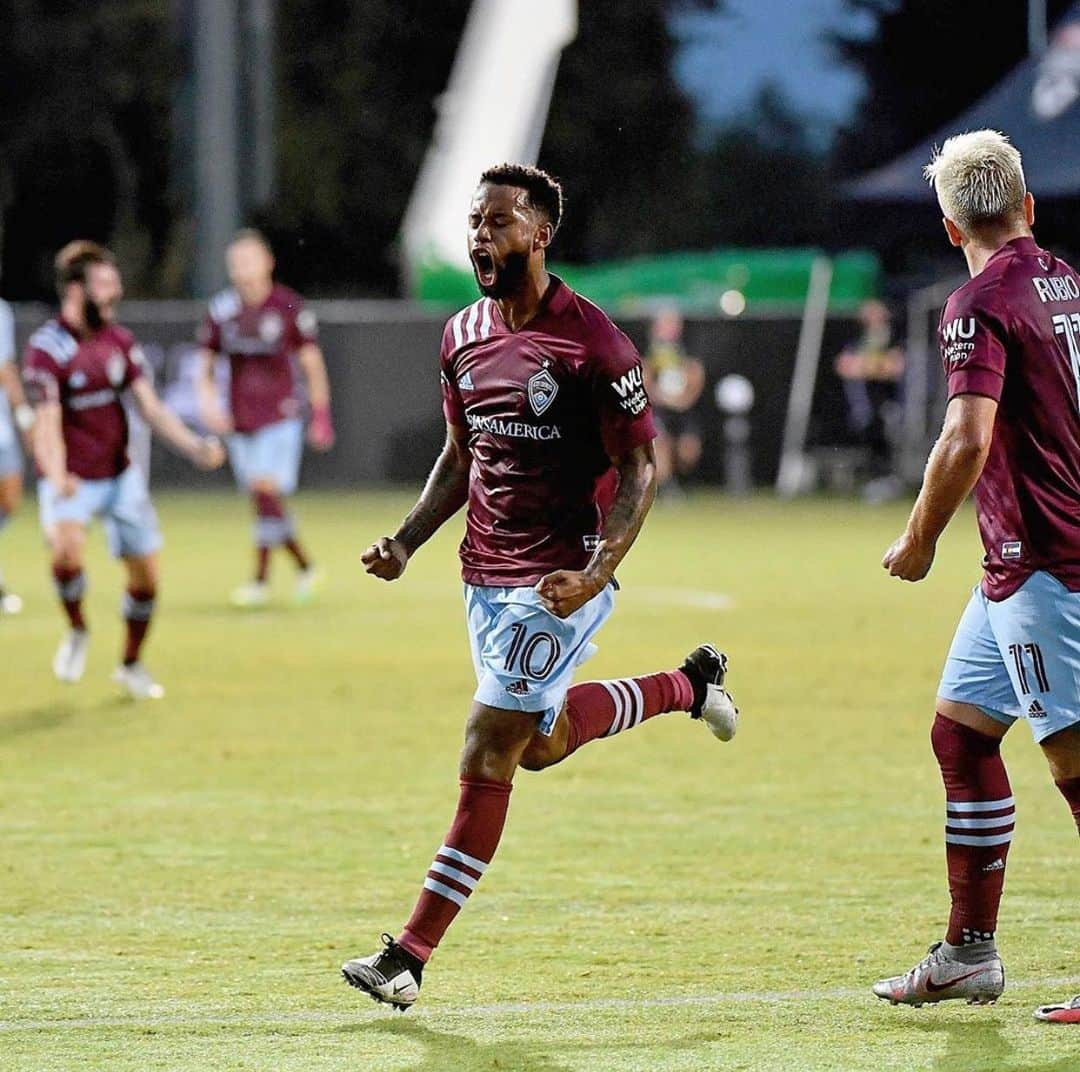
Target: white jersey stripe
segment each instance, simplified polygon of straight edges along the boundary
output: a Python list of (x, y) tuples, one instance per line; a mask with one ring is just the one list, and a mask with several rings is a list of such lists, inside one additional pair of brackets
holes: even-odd
[(615, 709), (615, 714), (612, 722), (605, 736), (611, 736), (617, 734), (623, 727), (623, 718), (625, 711), (625, 702), (621, 693), (613, 687), (613, 683), (606, 681), (599, 682), (609, 694), (613, 701)]
[(452, 327), (455, 344), (455, 348), (460, 348), (463, 344), (463, 340), (462, 327), (464, 322), (465, 310), (463, 310), (454, 316), (452, 323)]
[(479, 312), (480, 302), (476, 302), (468, 309), (468, 317), (465, 326), (465, 330), (466, 342), (472, 342), (477, 341), (476, 331), (479, 318)]
[(964, 813), (998, 810), (1014, 806), (1014, 797), (1010, 796), (999, 800), (976, 802), (963, 802), (947, 801), (946, 806), (948, 811)]
[(478, 859), (460, 851), (445, 845), (438, 850), (437, 855), (443, 856), (463, 864), (482, 874), (487, 868), (488, 864)]
[(460, 892), (442, 883), (427, 877), (424, 882), (424, 888), (441, 896), (447, 899), (461, 907), (466, 904), (467, 897)]
[(435, 860), (428, 869), (448, 877), (471, 890), (474, 890), (479, 880), (470, 875)]
[(480, 330), (480, 337), (486, 339), (490, 334), (492, 327), (492, 310), (491, 312), (492, 303), (490, 299), (483, 300), (483, 315)]

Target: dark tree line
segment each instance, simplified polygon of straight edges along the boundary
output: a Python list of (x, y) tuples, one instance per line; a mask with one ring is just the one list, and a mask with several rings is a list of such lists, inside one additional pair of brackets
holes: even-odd
[[(980, 0), (846, 0), (853, 11), (870, 14), (871, 34), (833, 37), (836, 59), (863, 73), (867, 90), (850, 126), (838, 134), (831, 156), (808, 135), (809, 123), (771, 86), (722, 129), (704, 130), (672, 71), (677, 48), (670, 19), (681, 10), (723, 11), (724, 0), (581, 0), (579, 33), (561, 61), (540, 160), (568, 186), (568, 211), (557, 254), (581, 261), (725, 244), (874, 243), (873, 232), (846, 233), (836, 178), (884, 161), (967, 107), (1022, 58), (1026, 44), (1023, 3), (988, 6)], [(52, 251), (76, 234), (110, 241), (122, 256), (133, 295), (185, 295), (193, 252), (191, 117), (193, 109), (190, 0), (0, 0), (0, 207), (3, 211), (2, 292), (11, 298), (49, 297)], [(250, 220), (265, 227), (276, 243), (284, 276), (314, 294), (393, 295), (399, 282), (394, 239), (435, 122), (435, 99), (445, 87), (471, 0), (280, 0), (277, 29), (277, 195)], [(1052, 16), (1070, 6), (1068, 0), (1049, 0)]]

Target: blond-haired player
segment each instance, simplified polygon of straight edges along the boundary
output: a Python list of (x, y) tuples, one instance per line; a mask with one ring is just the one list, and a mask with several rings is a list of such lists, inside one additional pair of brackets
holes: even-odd
[[(945, 840), (951, 907), (945, 938), (906, 974), (878, 981), (873, 992), (890, 1002), (916, 1005), (961, 997), (971, 1003), (992, 1003), (1004, 990), (1004, 970), (995, 943), (995, 930), (1015, 816), (1013, 797), (999, 743), (1016, 720), (1025, 720), (1047, 759), (1055, 781), (1080, 827), (1080, 275), (1033, 239), (1034, 201), (1026, 187), (1020, 154), (1001, 133), (984, 129), (948, 139), (925, 170), (936, 192), (949, 241), (963, 252), (972, 278), (950, 296), (940, 320), (939, 341), (949, 398), (943, 429), (928, 462), (924, 483), (906, 528), (883, 558), (890, 575), (912, 582), (924, 579), (931, 567), (938, 538), (972, 488), (985, 555), (983, 576), (960, 620), (939, 686), (931, 740), (946, 789)], [(1080, 997), (1036, 1011), (1041, 1020), (1080, 1023)]]

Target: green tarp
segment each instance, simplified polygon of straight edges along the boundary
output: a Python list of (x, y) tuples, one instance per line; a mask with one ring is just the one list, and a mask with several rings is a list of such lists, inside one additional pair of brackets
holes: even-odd
[[(822, 253), (814, 249), (734, 250), (683, 252), (589, 266), (552, 265), (552, 269), (575, 288), (606, 309), (627, 313), (648, 310), (671, 300), (689, 312), (737, 314), (741, 312), (798, 310), (805, 300), (811, 266)], [(830, 307), (836, 311), (849, 310), (878, 292), (880, 266), (874, 253), (855, 251), (834, 255)], [(442, 305), (463, 305), (475, 299), (477, 292), (472, 273), (448, 265), (432, 263), (420, 268), (417, 295), (421, 300)]]

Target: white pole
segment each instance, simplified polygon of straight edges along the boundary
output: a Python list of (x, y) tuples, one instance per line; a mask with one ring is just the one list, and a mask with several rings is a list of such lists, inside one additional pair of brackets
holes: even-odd
[(777, 492), (783, 497), (791, 497), (804, 490), (806, 465), (805, 446), (827, 315), (833, 270), (832, 259), (823, 256), (815, 258), (812, 264), (788, 402), (780, 464), (776, 485)]

